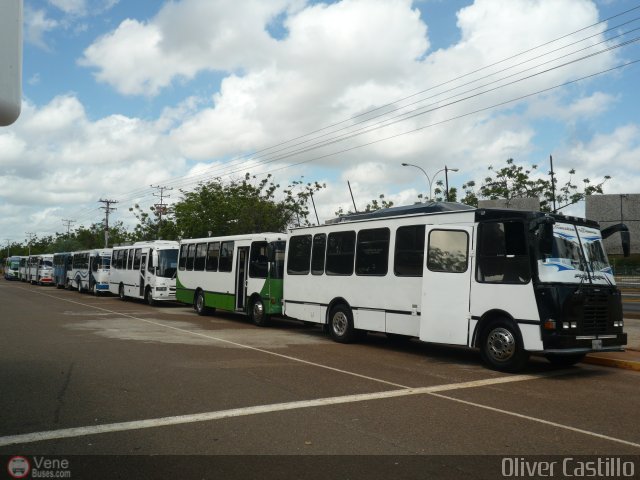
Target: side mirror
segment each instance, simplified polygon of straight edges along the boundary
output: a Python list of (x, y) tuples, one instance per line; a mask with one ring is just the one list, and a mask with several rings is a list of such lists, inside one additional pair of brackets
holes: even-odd
[(605, 239), (617, 232), (620, 232), (622, 248), (624, 257), (628, 257), (630, 254), (630, 234), (628, 226), (624, 224), (620, 223), (606, 228), (601, 231), (602, 238)]

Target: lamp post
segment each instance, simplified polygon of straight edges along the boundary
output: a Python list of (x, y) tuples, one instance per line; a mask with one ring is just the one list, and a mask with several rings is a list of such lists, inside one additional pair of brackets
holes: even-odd
[(423, 168), (417, 165), (405, 163), (402, 163), (402, 166), (409, 166), (417, 168), (424, 174), (427, 179), (429, 186), (429, 201), (431, 201), (432, 183), (438, 173), (445, 172), (446, 192), (446, 198), (448, 202), (448, 180), (447, 175), (448, 171), (453, 171), (457, 172), (459, 170), (456, 168), (448, 168), (446, 165), (445, 168), (439, 170), (434, 173), (432, 177), (430, 177)]
[(449, 194), (448, 175), (448, 171), (457, 172), (460, 170), (457, 168), (448, 168), (445, 164), (444, 172), (445, 170), (445, 198), (448, 203), (449, 201)]

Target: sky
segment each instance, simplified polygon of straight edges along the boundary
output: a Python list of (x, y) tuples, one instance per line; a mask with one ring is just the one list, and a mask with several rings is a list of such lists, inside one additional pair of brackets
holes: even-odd
[[(359, 209), (381, 194), (399, 206), (413, 203), (443, 179), (446, 165), (450, 186), (459, 188), (471, 179), (481, 184), (489, 166), (502, 167), (510, 157), (520, 166), (539, 165), (535, 175), (547, 176), (550, 154), (560, 183), (567, 181), (600, 183), (606, 174), (605, 193), (637, 193), (640, 182), (640, 88), (640, 41), (640, 2), (624, 0), (268, 0), (24, 0), (23, 99), (21, 116), (12, 126), (0, 127), (0, 242), (24, 242), (28, 231), (40, 237), (66, 231), (67, 219), (87, 227), (104, 219), (101, 198), (118, 201), (109, 219), (132, 227), (136, 219), (128, 209), (137, 203), (145, 210), (158, 201), (153, 186), (167, 186), (165, 201), (179, 201), (181, 192), (211, 178), (239, 179), (248, 171), (257, 182), (269, 174), (283, 187), (296, 180), (325, 183), (327, 187), (314, 196), (320, 222), (352, 207), (348, 181)], [(566, 208), (567, 213), (584, 216), (583, 205)]]

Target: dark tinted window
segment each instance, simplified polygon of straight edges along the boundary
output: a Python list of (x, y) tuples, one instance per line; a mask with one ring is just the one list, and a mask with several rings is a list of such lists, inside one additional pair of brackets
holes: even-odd
[(206, 271), (218, 271), (218, 263), (220, 246), (220, 242), (212, 242), (208, 244), (207, 250), (206, 267)]
[(326, 273), (330, 275), (350, 275), (353, 273), (355, 252), (356, 234), (353, 230), (346, 232), (336, 232), (328, 234), (328, 239), (326, 259)]
[(128, 252), (128, 258), (127, 265), (127, 269), (131, 270), (133, 268), (134, 254), (134, 249), (129, 249)]
[(467, 233), (463, 231), (447, 230), (432, 230), (429, 234), (429, 242), (427, 262), (427, 266), (431, 271), (453, 273), (461, 273), (467, 271), (468, 261), (468, 237)]
[(268, 244), (264, 241), (260, 241), (251, 243), (249, 266), (249, 276), (253, 278), (267, 278), (268, 272)]
[(182, 244), (180, 248), (179, 261), (179, 270), (185, 270), (187, 257), (188, 245), (187, 245)]
[(425, 225), (416, 225), (412, 226), (404, 226), (397, 229), (396, 234), (394, 260), (394, 273), (398, 276), (405, 276), (420, 277), (423, 275), (425, 232)]
[(196, 250), (194, 264), (194, 270), (199, 271), (205, 271), (205, 266), (207, 247), (207, 243), (201, 243), (196, 245)]
[(298, 236), (293, 236), (289, 243), (289, 247), (287, 263), (287, 273), (294, 275), (305, 275), (309, 273), (310, 269), (310, 263), (312, 239), (311, 235), (300, 235)]
[(137, 248), (139, 249), (135, 249), (135, 253), (133, 267), (134, 270), (138, 270), (140, 268), (141, 260), (141, 249)]
[(356, 275), (377, 275), (382, 276), (387, 274), (388, 268), (388, 262), (390, 231), (386, 228), (359, 230), (357, 237), (357, 246), (355, 268)]
[(311, 273), (314, 275), (321, 275), (324, 273), (325, 261), (326, 239), (326, 234), (316, 234), (313, 238), (312, 252), (311, 267)]
[(195, 257), (196, 244), (189, 244), (188, 246), (187, 253), (186, 266), (186, 270), (193, 270), (194, 263)]
[(527, 249), (525, 225), (520, 222), (489, 222), (478, 225), (478, 248), (476, 278), (478, 282), (493, 283), (513, 283), (520, 284), (529, 282), (530, 274), (529, 257), (527, 253)]
[(234, 241), (229, 241), (227, 242), (222, 242), (220, 248), (219, 271), (222, 272), (232, 272), (233, 260)]

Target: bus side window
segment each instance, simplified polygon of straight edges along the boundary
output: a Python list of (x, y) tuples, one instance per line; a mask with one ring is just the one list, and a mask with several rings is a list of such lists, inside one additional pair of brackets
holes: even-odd
[(423, 276), (424, 249), (425, 243), (425, 225), (400, 226), (396, 232), (396, 236), (394, 258), (394, 272), (396, 276), (419, 277)]
[(370, 275), (383, 276), (387, 274), (388, 266), (390, 231), (388, 228), (377, 228), (375, 229), (363, 229), (358, 232), (355, 266), (356, 275)]
[(185, 271), (187, 257), (188, 245), (184, 244), (180, 246), (179, 263), (179, 270), (183, 271), (184, 269)]
[(219, 265), (219, 272), (231, 272), (233, 265), (233, 259), (234, 241), (221, 242)]
[(477, 282), (492, 283), (499, 283), (524, 284), (528, 283), (531, 277), (527, 250), (525, 226), (522, 222), (488, 222), (479, 224), (478, 231), (478, 248), (476, 278)]
[(468, 245), (469, 241), (467, 233), (463, 231), (447, 230), (439, 230), (433, 229), (429, 234), (429, 243), (427, 257), (427, 266), (430, 271), (448, 273), (462, 273), (468, 270)]
[(311, 270), (312, 275), (323, 275), (325, 268), (326, 238), (326, 234), (323, 233), (314, 235), (312, 249)]
[(333, 232), (328, 235), (328, 240), (326, 260), (326, 273), (329, 275), (353, 275), (355, 253), (356, 235), (355, 231), (346, 231), (344, 232)]
[(134, 249), (129, 249), (128, 254), (127, 268), (128, 270), (132, 270), (133, 269), (134, 255)]
[(249, 270), (249, 276), (253, 278), (267, 278), (268, 274), (268, 254), (267, 256), (268, 244), (264, 241), (259, 241), (255, 242), (252, 242), (250, 251)]
[(194, 265), (194, 271), (204, 271), (205, 269), (207, 245), (206, 243), (199, 243), (196, 247)]
[(311, 249), (312, 241), (311, 235), (300, 235), (291, 237), (289, 248), (287, 266), (287, 273), (293, 275), (307, 275), (310, 270)]
[(193, 270), (195, 257), (196, 245), (197, 244), (189, 244), (188, 246), (187, 253), (186, 266), (186, 270), (190, 271)]
[(210, 242), (207, 247), (206, 270), (209, 271), (218, 271), (218, 265), (220, 246), (220, 242)]

